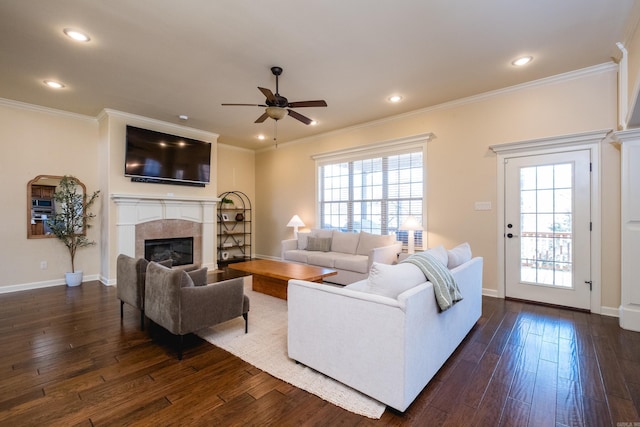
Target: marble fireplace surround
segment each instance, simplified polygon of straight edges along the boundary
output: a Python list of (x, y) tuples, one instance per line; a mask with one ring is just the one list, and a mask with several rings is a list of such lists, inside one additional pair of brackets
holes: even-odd
[(134, 257), (144, 257), (144, 239), (151, 239), (181, 237), (194, 237), (194, 263), (198, 263), (212, 270), (216, 268), (216, 248), (215, 241), (216, 213), (216, 204), (220, 199), (212, 197), (179, 197), (154, 195), (112, 194), (111, 199), (115, 202), (117, 211), (117, 253), (122, 253)]

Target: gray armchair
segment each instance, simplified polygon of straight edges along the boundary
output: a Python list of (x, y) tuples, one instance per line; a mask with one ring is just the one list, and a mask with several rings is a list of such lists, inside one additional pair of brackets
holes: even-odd
[(173, 270), (151, 261), (147, 267), (145, 285), (145, 313), (147, 317), (173, 334), (179, 336), (178, 358), (182, 360), (182, 339), (183, 335), (241, 316), (245, 319), (245, 333), (248, 333), (248, 321), (249, 299), (244, 293), (243, 278), (238, 278), (206, 285), (206, 272), (204, 283), (199, 275), (194, 272), (189, 273), (179, 270)]
[(140, 310), (140, 324), (141, 330), (144, 330), (144, 314), (145, 275), (148, 262), (145, 258), (133, 258), (123, 254), (119, 254), (117, 260), (117, 298), (120, 299), (120, 314), (122, 320), (124, 309), (124, 302)]

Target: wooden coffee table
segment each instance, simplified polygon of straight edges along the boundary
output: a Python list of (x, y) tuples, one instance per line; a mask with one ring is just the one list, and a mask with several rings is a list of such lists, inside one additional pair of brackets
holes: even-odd
[(262, 293), (287, 300), (287, 288), (289, 279), (297, 279), (321, 283), (325, 277), (336, 275), (337, 271), (326, 268), (294, 263), (262, 259), (229, 264), (227, 268), (246, 272), (253, 274), (252, 287), (253, 291)]

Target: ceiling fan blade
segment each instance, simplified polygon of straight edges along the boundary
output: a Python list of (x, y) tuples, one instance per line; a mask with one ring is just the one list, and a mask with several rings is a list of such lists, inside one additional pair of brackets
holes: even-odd
[(262, 123), (268, 118), (269, 118), (268, 114), (266, 112), (262, 114), (254, 123)]
[(288, 109), (288, 114), (292, 117), (298, 120), (307, 125), (311, 124), (312, 120), (307, 117), (292, 110)]
[(288, 107), (292, 108), (309, 107), (327, 107), (327, 105), (326, 101), (322, 100), (314, 100), (312, 101), (306, 101), (292, 102), (288, 104)]
[(252, 106), (267, 107), (267, 105), (261, 104), (252, 104), (234, 103), (223, 103), (220, 105), (225, 106)]
[(259, 87), (257, 88), (261, 91), (268, 101), (272, 102), (276, 102), (276, 98), (275, 96), (270, 89)]

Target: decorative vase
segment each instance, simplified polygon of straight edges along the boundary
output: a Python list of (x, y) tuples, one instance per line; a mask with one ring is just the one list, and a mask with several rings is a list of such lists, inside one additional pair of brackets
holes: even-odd
[(243, 213), (240, 212), (236, 214), (235, 219), (237, 221), (242, 221), (244, 220), (244, 216)]
[(77, 271), (75, 272), (69, 272), (65, 273), (65, 279), (67, 286), (72, 287), (78, 286), (81, 285), (83, 277), (83, 272), (81, 271)]

